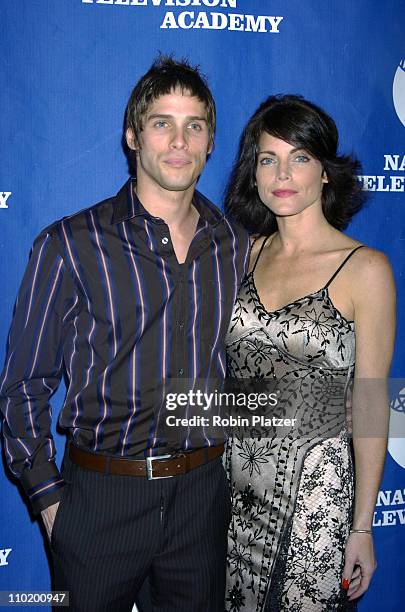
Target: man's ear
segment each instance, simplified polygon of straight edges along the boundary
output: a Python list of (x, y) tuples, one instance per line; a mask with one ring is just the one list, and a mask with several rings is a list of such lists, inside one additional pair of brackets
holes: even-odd
[(129, 148), (130, 149), (135, 151), (139, 150), (139, 145), (134, 133), (132, 129), (131, 128), (127, 128), (125, 135), (126, 135), (126, 141)]
[(211, 155), (214, 150), (215, 146), (215, 143), (213, 139), (211, 139), (208, 146), (207, 153), (208, 156)]

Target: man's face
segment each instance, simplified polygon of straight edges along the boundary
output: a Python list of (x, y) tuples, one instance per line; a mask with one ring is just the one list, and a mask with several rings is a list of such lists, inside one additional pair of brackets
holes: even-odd
[(137, 152), (137, 178), (138, 186), (144, 189), (157, 187), (169, 191), (185, 191), (194, 186), (205, 165), (207, 156), (211, 152), (211, 148), (205, 104), (195, 97), (176, 89), (171, 93), (160, 97), (151, 104), (142, 122), (143, 127), (137, 142), (132, 131), (128, 129), (126, 134), (128, 146)]

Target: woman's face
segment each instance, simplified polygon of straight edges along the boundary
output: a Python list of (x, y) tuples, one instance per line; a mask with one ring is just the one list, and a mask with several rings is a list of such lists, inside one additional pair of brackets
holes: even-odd
[(327, 178), (322, 168), (321, 163), (307, 152), (269, 134), (265, 132), (260, 137), (258, 148), (259, 152), (256, 173), (257, 186), (259, 195), (263, 203), (277, 216), (293, 216), (312, 206), (321, 206), (321, 199), (323, 184), (327, 182)]

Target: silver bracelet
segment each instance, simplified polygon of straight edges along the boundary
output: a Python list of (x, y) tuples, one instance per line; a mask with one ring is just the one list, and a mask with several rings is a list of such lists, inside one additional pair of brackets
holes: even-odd
[(353, 533), (361, 533), (372, 534), (372, 530), (370, 529), (350, 529), (350, 534)]

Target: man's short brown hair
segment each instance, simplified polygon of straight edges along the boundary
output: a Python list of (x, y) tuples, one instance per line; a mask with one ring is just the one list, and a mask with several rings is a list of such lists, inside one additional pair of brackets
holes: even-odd
[(143, 128), (143, 120), (151, 104), (161, 96), (169, 94), (178, 89), (183, 93), (196, 97), (205, 104), (207, 115), (207, 123), (211, 146), (213, 143), (216, 124), (216, 112), (214, 99), (205, 78), (200, 72), (198, 67), (193, 67), (186, 60), (178, 61), (169, 56), (160, 55), (154, 62), (146, 74), (142, 76), (132, 91), (126, 110), (125, 128), (131, 130), (136, 140), (140, 139), (139, 135)]

